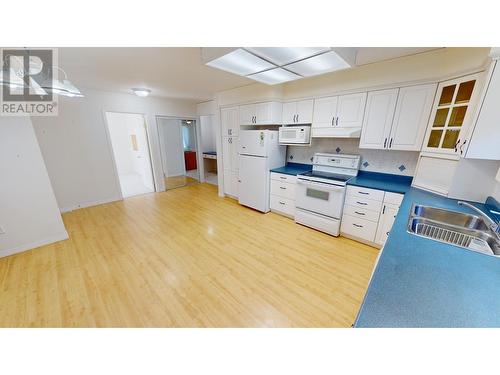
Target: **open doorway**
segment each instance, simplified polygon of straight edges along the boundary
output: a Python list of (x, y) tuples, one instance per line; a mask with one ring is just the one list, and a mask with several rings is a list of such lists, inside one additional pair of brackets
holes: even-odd
[(123, 198), (154, 192), (154, 181), (151, 164), (145, 117), (141, 114), (106, 112), (106, 120), (118, 177)]
[(197, 145), (196, 120), (190, 119), (159, 117), (157, 119), (163, 170), (165, 181), (165, 185), (167, 190), (198, 183), (200, 179), (199, 172)]

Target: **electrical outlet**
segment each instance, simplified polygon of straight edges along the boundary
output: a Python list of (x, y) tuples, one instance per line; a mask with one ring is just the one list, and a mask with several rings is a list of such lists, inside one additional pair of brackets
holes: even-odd
[(0, 234), (5, 234), (5, 231), (3, 227), (1, 225), (0, 227)]

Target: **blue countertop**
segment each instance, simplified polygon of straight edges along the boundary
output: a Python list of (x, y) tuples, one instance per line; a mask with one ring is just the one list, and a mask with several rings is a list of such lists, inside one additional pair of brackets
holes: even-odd
[(388, 174), (375, 172), (359, 171), (357, 176), (349, 180), (346, 184), (350, 185), (363, 187), (376, 189), (403, 194), (409, 191), (411, 187), (412, 180), (412, 176), (407, 176)]
[[(411, 187), (406, 193), (391, 231), (381, 254), (354, 327), (500, 327), (500, 258), (485, 255), (447, 244), (409, 234), (406, 229), (412, 203), (429, 205), (459, 211), (475, 213), (464, 206), (459, 206), (454, 199), (450, 199)], [(481, 209), (484, 205), (476, 204)]]
[(272, 169), (271, 172), (281, 173), (291, 175), (296, 175), (307, 172), (312, 170), (312, 165), (308, 164), (294, 163), (287, 163), (285, 166), (277, 168)]

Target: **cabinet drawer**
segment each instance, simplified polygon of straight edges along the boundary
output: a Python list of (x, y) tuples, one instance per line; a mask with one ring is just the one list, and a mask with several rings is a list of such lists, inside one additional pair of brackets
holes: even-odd
[(395, 205), (400, 206), (401, 203), (404, 197), (404, 195), (402, 194), (390, 192), (386, 192), (385, 195), (384, 199), (384, 203), (391, 204)]
[(295, 202), (296, 201), (285, 198), (274, 195), (270, 195), (270, 206), (271, 210), (280, 212), (291, 217), (295, 217)]
[(283, 182), (275, 180), (271, 180), (271, 194), (293, 200), (295, 200), (295, 187), (296, 185), (291, 183)]
[(376, 211), (379, 212), (381, 208), (382, 204), (382, 201), (372, 200), (373, 199), (362, 198), (358, 196), (352, 195), (348, 195), (346, 198), (345, 204), (351, 206), (358, 208), (362, 208), (368, 210)]
[(379, 218), (379, 212), (377, 211), (369, 210), (361, 208), (348, 205), (344, 205), (344, 214), (345, 214), (363, 219), (369, 220), (374, 222), (378, 222)]
[(368, 220), (362, 219), (345, 214), (342, 219), (341, 226), (341, 233), (347, 234), (370, 242), (374, 242), (376, 232), (377, 228), (377, 223)]
[(271, 179), (280, 181), (287, 182), (295, 184), (296, 182), (296, 177), (295, 175), (291, 175), (273, 172), (271, 172)]
[(383, 201), (384, 197), (384, 191), (380, 190), (354, 186), (347, 186), (347, 194), (353, 196), (362, 198), (366, 198), (378, 201)]

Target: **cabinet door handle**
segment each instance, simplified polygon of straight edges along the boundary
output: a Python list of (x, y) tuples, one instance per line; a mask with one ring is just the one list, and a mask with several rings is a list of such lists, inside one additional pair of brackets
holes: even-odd
[(335, 116), (332, 117), (331, 125), (334, 126), (336, 125), (334, 125), (335, 117)]
[(297, 114), (297, 124), (299, 121), (299, 114)]
[(390, 232), (386, 232), (387, 237), (388, 236)]
[(284, 205), (285, 205), (285, 202), (279, 201), (279, 204)]
[(356, 203), (363, 205), (367, 205), (368, 203), (356, 201)]
[(368, 192), (358, 191), (359, 194), (367, 195), (371, 194)]
[(353, 211), (357, 214), (360, 215), (365, 216), (365, 213), (357, 212), (359, 211)]
[(287, 177), (280, 176), (280, 179), (285, 179), (286, 181)]
[(458, 139), (454, 147), (455, 151), (456, 153), (457, 151), (457, 146), (460, 142), (460, 139)]
[(280, 189), (285, 190), (286, 190), (286, 187), (280, 187)]
[(336, 126), (338, 126), (338, 122), (339, 118), (337, 115), (336, 120)]
[(389, 144), (389, 148), (393, 147), (392, 146), (393, 138), (391, 138)]
[(386, 206), (384, 205), (383, 207), (382, 214), (386, 214), (385, 213)]
[(387, 142), (387, 138), (385, 138), (384, 143), (384, 148), (386, 148)]
[(357, 224), (353, 223), (353, 226), (355, 226), (359, 228), (362, 228), (364, 226)]
[(462, 156), (463, 152), (463, 146), (466, 144), (467, 140), (468, 139), (465, 139), (460, 146), (460, 153)]

